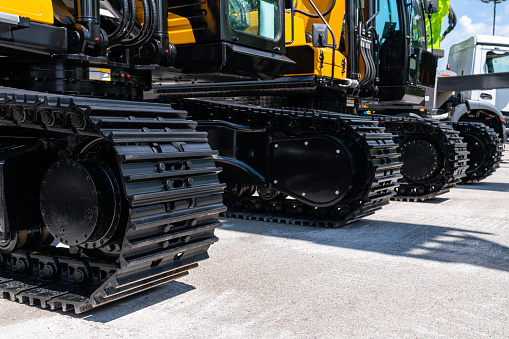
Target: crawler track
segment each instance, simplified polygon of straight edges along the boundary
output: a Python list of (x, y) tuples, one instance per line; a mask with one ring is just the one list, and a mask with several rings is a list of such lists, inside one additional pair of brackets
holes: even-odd
[(402, 173), (405, 179), (397, 189), (397, 194), (391, 199), (401, 201), (424, 201), (447, 192), (466, 176), (468, 156), (467, 144), (456, 130), (450, 125), (432, 121), (407, 118), (380, 116), (374, 116), (373, 119), (377, 119), (386, 130), (396, 135), (403, 162)]
[[(270, 127), (296, 137), (303, 135), (326, 135), (343, 140), (350, 140), (366, 163), (366, 168), (355, 168), (351, 170), (368, 173), (363, 180), (353, 183), (352, 193), (334, 205), (326, 207), (315, 207), (296, 197), (291, 197), (271, 188), (270, 182), (264, 188), (248, 185), (228, 184), (224, 200), (228, 208), (224, 216), (244, 219), (323, 227), (338, 227), (362, 218), (373, 213), (389, 202), (401, 177), (400, 171), (401, 165), (392, 134), (385, 132), (378, 122), (366, 118), (315, 110), (292, 110), (204, 100), (187, 100), (184, 105), (192, 117), (199, 122), (199, 130), (202, 120), (205, 125), (207, 121), (216, 120), (258, 128)], [(318, 181), (322, 178), (316, 176), (309, 179)]]
[[(117, 182), (110, 191), (84, 191), (83, 194), (105, 195), (109, 193), (116, 203), (99, 205), (101, 218), (112, 218), (107, 231), (95, 226), (94, 236), (84, 235), (83, 229), (73, 225), (47, 226), (63, 245), (51, 246), (36, 237), (38, 225), (18, 225), (7, 215), (14, 203), (21, 201), (2, 182), (1, 217), (2, 252), (0, 256), (0, 291), (5, 299), (66, 311), (85, 312), (97, 306), (140, 292), (186, 275), (200, 261), (208, 257), (207, 250), (217, 239), (214, 235), (214, 229), (219, 226), (218, 215), (226, 210), (222, 202), (223, 185), (218, 182), (217, 175), (220, 169), (216, 168), (206, 134), (195, 130), (196, 123), (186, 120), (187, 112), (173, 109), (168, 105), (117, 101), (54, 95), (0, 87), (0, 155), (7, 165), (14, 158), (13, 149), (26, 150), (28, 160), (43, 152), (42, 158), (56, 158), (48, 164), (42, 163), (43, 184), (37, 182), (28, 189), (36, 191), (35, 202), (21, 208), (48, 224), (52, 213), (60, 207), (43, 202), (66, 195), (65, 185), (47, 189), (46, 183), (60, 183), (51, 176), (78, 172), (92, 163), (101, 165), (104, 171), (101, 178)], [(72, 245), (70, 233), (76, 233), (78, 237), (90, 237), (80, 245)], [(29, 237), (24, 246), (12, 250), (13, 241)], [(87, 211), (89, 219), (95, 218), (95, 211)], [(10, 233), (5, 227), (10, 221)], [(103, 185), (97, 180), (96, 186)]]
[(458, 131), (467, 144), (467, 148), (470, 153), (469, 156), (468, 168), (466, 171), (466, 176), (462, 178), (461, 183), (466, 184), (480, 181), (491, 175), (500, 165), (503, 151), (503, 143), (496, 132), (491, 128), (481, 123), (463, 122), (451, 123), (454, 129)]

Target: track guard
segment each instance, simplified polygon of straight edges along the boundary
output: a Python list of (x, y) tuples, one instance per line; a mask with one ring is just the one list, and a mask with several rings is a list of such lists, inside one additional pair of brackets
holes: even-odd
[[(259, 146), (263, 154), (262, 159), (270, 159), (271, 163), (264, 161), (257, 164), (256, 170), (265, 179), (262, 187), (225, 176), (227, 185), (224, 201), (228, 208), (227, 217), (311, 226), (330, 227), (339, 227), (371, 214), (389, 202), (401, 177), (400, 171), (401, 165), (392, 134), (384, 131), (377, 121), (371, 119), (317, 110), (300, 110), (269, 108), (230, 101), (186, 99), (180, 103), (199, 123), (199, 128), (209, 131), (210, 136), (214, 136), (213, 126), (243, 126), (243, 133), (250, 130), (268, 134)], [(240, 157), (235, 151), (240, 143), (234, 138), (224, 142), (224, 147), (212, 137), (211, 143), (214, 148), (219, 149), (220, 157)], [(245, 168), (254, 168), (255, 164), (248, 164)], [(216, 133), (223, 138), (226, 133)], [(344, 170), (349, 164), (352, 170)], [(347, 189), (346, 195), (340, 185)], [(309, 194), (315, 200), (307, 199)], [(330, 161), (335, 167), (328, 166)]]
[(298, 199), (312, 206), (323, 207), (329, 206), (341, 200), (348, 192), (353, 183), (353, 164), (348, 150), (340, 139), (324, 135), (310, 135), (291, 138), (274, 139), (270, 144), (271, 156), (269, 186)]

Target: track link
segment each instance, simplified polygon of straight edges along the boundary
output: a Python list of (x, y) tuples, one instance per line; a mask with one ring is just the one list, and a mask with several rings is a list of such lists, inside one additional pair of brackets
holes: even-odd
[(402, 172), (404, 178), (402, 183), (397, 189), (397, 194), (391, 198), (394, 200), (415, 202), (428, 200), (447, 192), (462, 180), (466, 175), (468, 156), (467, 144), (456, 130), (450, 125), (438, 122), (411, 118), (380, 116), (376, 116), (372, 118), (377, 120), (390, 132), (395, 134), (398, 141), (403, 163)]
[[(78, 158), (71, 155), (70, 145), (88, 144), (80, 149), (81, 153), (89, 154), (103, 151), (113, 155), (106, 159), (119, 183), (118, 193), (123, 198), (112, 218), (113, 225), (107, 241), (88, 241), (85, 245), (31, 246), (0, 254), (0, 291), (4, 298), (41, 307), (81, 313), (103, 304), (140, 292), (186, 275), (200, 261), (208, 258), (207, 250), (217, 239), (213, 231), (222, 224), (217, 221), (218, 215), (226, 210), (222, 202), (223, 185), (216, 179), (220, 169), (214, 165), (213, 152), (208, 144), (206, 133), (196, 131), (196, 122), (186, 120), (187, 112), (173, 109), (168, 105), (62, 96), (0, 87), (0, 116), (1, 152), (9, 155), (14, 140), (41, 138), (36, 145), (58, 144), (67, 139), (68, 145), (59, 151), (60, 158), (55, 167), (74, 167)], [(5, 197), (1, 197), (2, 218), (6, 216)]]
[(368, 172), (366, 181), (353, 184), (360, 188), (356, 194), (330, 207), (314, 207), (294, 197), (290, 197), (276, 191), (273, 198), (267, 199), (253, 193), (261, 187), (231, 185), (236, 189), (232, 190), (227, 188), (224, 201), (229, 210), (223, 216), (251, 220), (259, 220), (280, 223), (325, 227), (339, 227), (362, 218), (373, 213), (389, 202), (402, 176), (400, 172), (401, 165), (392, 134), (385, 131), (378, 122), (367, 118), (316, 110), (297, 110), (274, 108), (267, 108), (234, 103), (202, 100), (185, 100), (184, 106), (195, 120), (201, 121), (220, 120), (242, 125), (257, 127), (271, 125), (290, 133), (294, 131), (309, 135), (328, 135), (340, 139), (348, 137), (359, 145), (368, 164), (368, 168), (355, 170)]
[(482, 180), (489, 176), (499, 167), (502, 160), (503, 147), (503, 143), (498, 134), (491, 128), (482, 123), (466, 122), (456, 122), (451, 124), (455, 130), (459, 131), (460, 135), (467, 143), (467, 148), (470, 152), (468, 166), (466, 172), (466, 176), (461, 179), (462, 184), (474, 183)]

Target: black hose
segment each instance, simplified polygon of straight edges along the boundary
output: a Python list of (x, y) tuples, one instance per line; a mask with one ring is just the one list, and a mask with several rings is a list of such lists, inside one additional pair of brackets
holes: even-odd
[[(142, 45), (148, 41), (153, 35), (157, 27), (156, 28), (157, 23), (156, 19), (157, 15), (157, 6), (154, 0), (141, 0), (143, 8), (144, 18), (143, 25), (140, 29), (139, 33), (135, 37), (131, 39), (121, 41), (120, 45), (124, 47), (133, 47)], [(133, 14), (135, 20), (135, 11)], [(112, 47), (115, 48), (119, 45)]]
[(155, 31), (157, 27), (157, 5), (155, 1), (156, 0), (149, 0), (149, 8), (150, 14), (148, 23), (144, 21), (143, 27), (147, 26), (147, 28), (142, 36), (141, 33), (139, 39), (135, 46), (140, 46), (147, 42), (154, 34)]
[(370, 85), (374, 81), (376, 74), (375, 75), (376, 70), (375, 67), (374, 62), (371, 55), (371, 50), (365, 45), (369, 42), (366, 38), (364, 42), (365, 46), (362, 46), (362, 41), (361, 44), (360, 49), (362, 57), (364, 61), (365, 67), (365, 73), (363, 79), (358, 83), (362, 86), (365, 86)]
[(129, 13), (129, 4), (128, 0), (122, 0), (123, 7), (122, 10), (122, 14), (119, 25), (117, 27), (112, 33), (108, 35), (108, 39), (109, 41), (113, 41), (118, 38), (128, 25)]
[(136, 23), (136, 9), (137, 9), (135, 0), (129, 0), (130, 5), (129, 14), (130, 18), (129, 19), (129, 24), (125, 32), (119, 37), (122, 40), (126, 38), (131, 35), (133, 30)]
[(144, 44), (152, 38), (157, 29), (157, 24), (158, 10), (156, 0), (150, 0), (151, 11), (152, 13), (150, 19), (151, 19), (149, 29), (146, 34), (141, 40), (143, 40), (138, 44), (140, 45)]
[(380, 41), (378, 33), (377, 34), (376, 29), (374, 26), (370, 26), (369, 30), (373, 32), (374, 35), (373, 36), (374, 38), (373, 43), (377, 42), (376, 43), (376, 61), (375, 59), (373, 60), (375, 67), (375, 81), (376, 81), (378, 76), (379, 76), (380, 53)]
[(362, 45), (361, 44), (359, 51), (360, 49), (360, 54), (362, 58), (364, 61), (364, 74), (363, 78), (359, 81), (359, 85), (361, 86), (365, 86), (368, 82), (369, 70), (368, 63), (366, 58), (365, 51)]
[[(140, 29), (138, 33), (134, 38), (122, 40), (120, 44), (127, 47), (136, 45), (136, 44), (145, 33), (148, 28), (148, 24), (150, 21), (150, 16), (151, 14), (149, 6), (148, 0), (139, 0), (142, 2), (143, 12), (143, 20), (144, 24)], [(136, 23), (136, 10), (131, 14), (133, 14), (132, 18)]]
[(134, 27), (136, 23), (136, 0), (127, 0), (129, 8), (128, 9), (128, 21), (127, 25), (124, 29), (115, 40), (117, 42), (125, 39), (131, 35)]
[(122, 44), (127, 47), (137, 46), (141, 44), (149, 32), (152, 19), (153, 12), (152, 11), (152, 7), (153, 3), (149, 0), (141, 0), (143, 5), (144, 15), (143, 25), (141, 27), (138, 35), (131, 39), (122, 41)]
[(442, 41), (445, 37), (447, 35), (454, 29), (457, 23), (457, 17), (452, 7), (449, 7), (448, 21), (449, 25), (441, 37), (441, 39)]
[(376, 67), (375, 62), (373, 56), (372, 43), (370, 40), (369, 43), (370, 48), (368, 50), (367, 48), (368, 54), (368, 59), (370, 60), (371, 70), (371, 75), (370, 82), (374, 84), (376, 77)]

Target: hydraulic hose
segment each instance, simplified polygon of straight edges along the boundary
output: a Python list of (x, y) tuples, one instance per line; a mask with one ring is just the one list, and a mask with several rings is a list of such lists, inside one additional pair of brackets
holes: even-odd
[(130, 15), (129, 24), (126, 30), (125, 34), (122, 35), (122, 40), (126, 38), (131, 34), (136, 23), (136, 5), (135, 1), (137, 0), (129, 0), (130, 5), (129, 14)]
[(119, 25), (117, 27), (112, 33), (108, 35), (108, 39), (109, 41), (113, 41), (118, 38), (118, 37), (125, 29), (128, 23), (129, 15), (129, 5), (128, 0), (122, 0), (122, 14)]
[(131, 33), (136, 21), (136, 7), (135, 0), (123, 0), (122, 18), (120, 23), (116, 30), (109, 35), (109, 41), (114, 42), (118, 42), (128, 37)]
[(449, 25), (441, 37), (441, 39), (442, 41), (445, 37), (447, 35), (454, 29), (457, 23), (457, 17), (452, 7), (449, 7), (448, 21)]
[[(124, 47), (133, 47), (140, 46), (147, 42), (153, 35), (156, 29), (157, 21), (156, 22), (157, 10), (157, 6), (154, 0), (141, 0), (143, 8), (143, 15), (144, 19), (143, 23), (144, 23), (139, 32), (134, 38), (126, 40), (122, 40), (119, 45), (113, 46), (111, 48)], [(135, 11), (133, 14), (135, 20)]]

